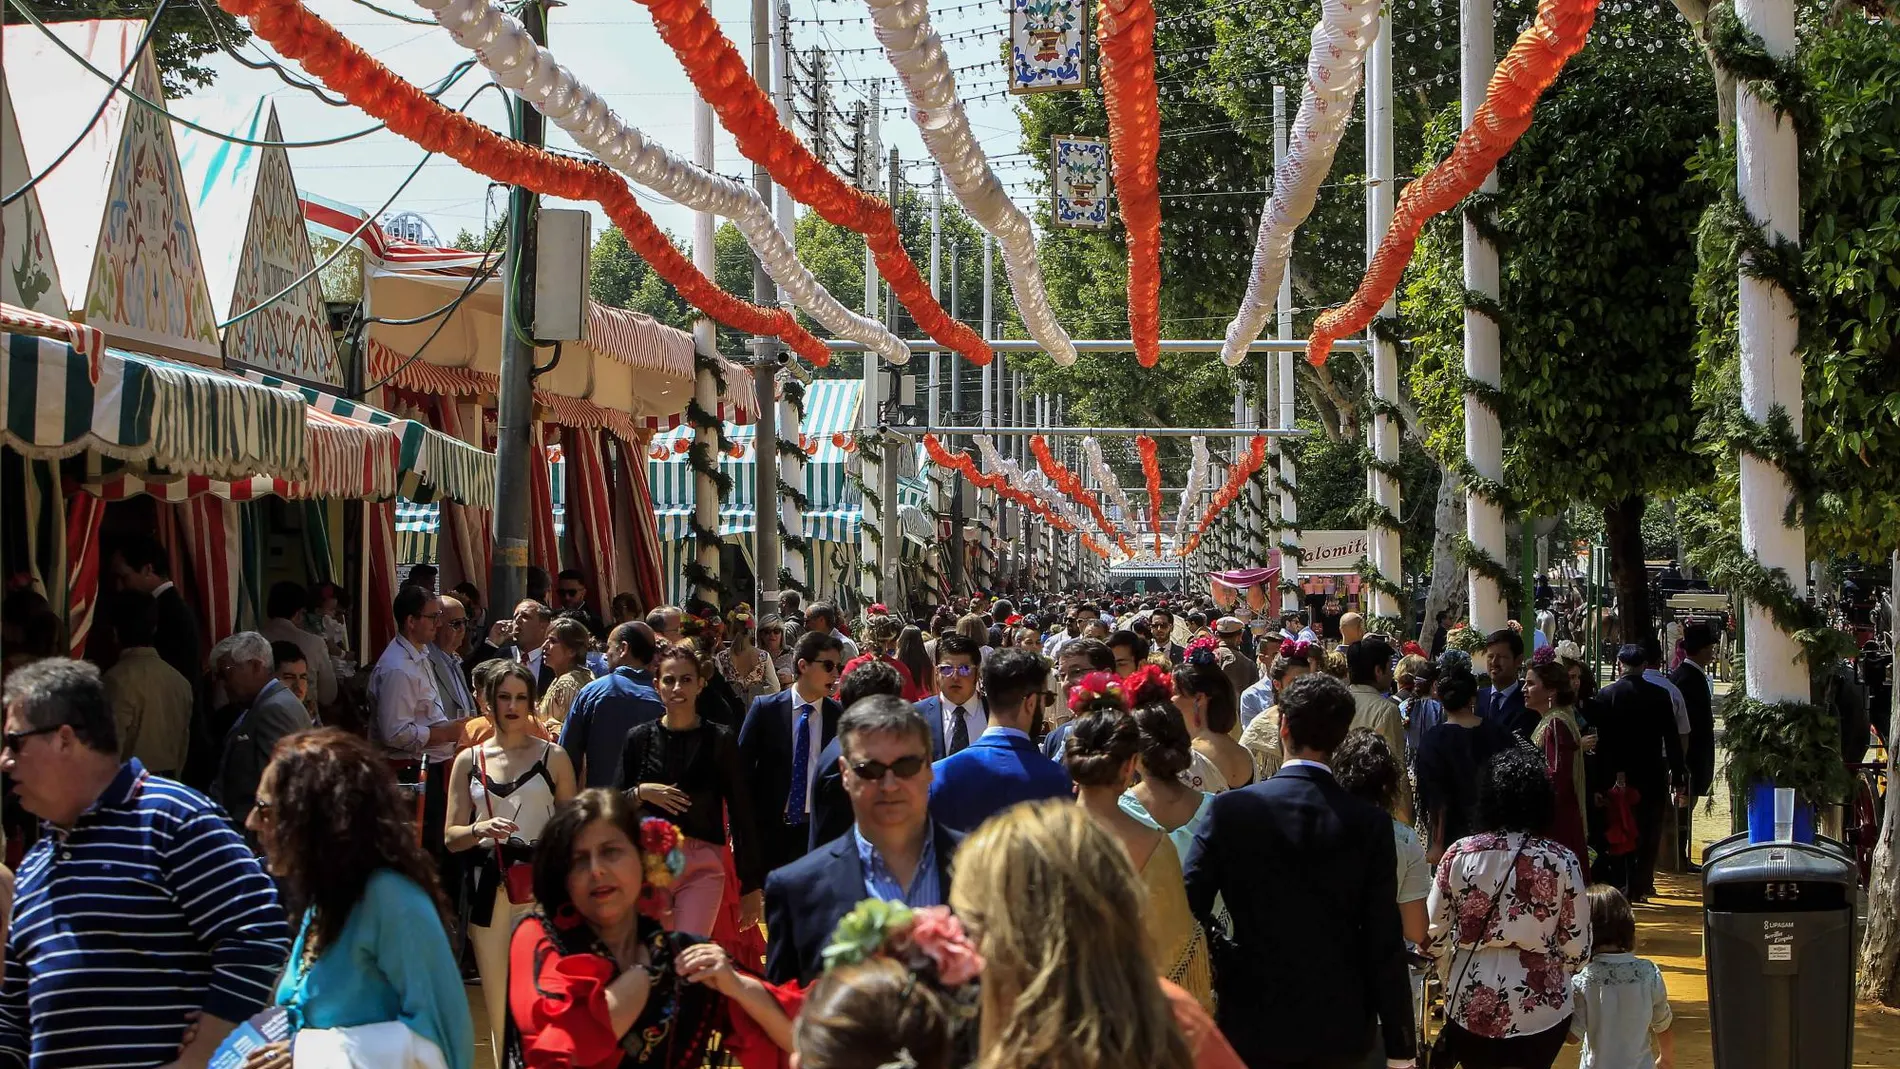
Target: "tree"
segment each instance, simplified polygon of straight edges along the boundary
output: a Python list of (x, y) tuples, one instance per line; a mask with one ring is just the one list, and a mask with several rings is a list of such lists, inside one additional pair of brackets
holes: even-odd
[[(1531, 128), (1500, 166), (1495, 226), (1502, 248), (1502, 300), (1491, 313), (1504, 327), (1501, 411), (1506, 443), (1505, 488), (1518, 512), (1560, 516), (1574, 501), (1602, 510), (1624, 634), (1648, 634), (1650, 617), (1641, 522), (1650, 497), (1681, 492), (1707, 478), (1707, 461), (1684, 446), (1694, 430), (1693, 365), (1681, 357), (1694, 343), (1696, 328), (1691, 293), (1697, 264), (1693, 233), (1708, 191), (1691, 179), (1690, 160), (1715, 127), (1713, 85), (1673, 15), (1640, 7), (1614, 14), (1602, 36), (1639, 43), (1641, 49), (1591, 49), (1573, 59), (1540, 104)], [(1435, 221), (1416, 255), (1402, 310), (1415, 337), (1409, 377), (1439, 456), (1462, 453), (1462, 321), (1466, 306), (1459, 254), (1462, 219), (1450, 214)], [(1457, 119), (1447, 114), (1434, 131), (1452, 132)]]
[[(225, 47), (234, 48), (249, 41), (249, 32), (236, 18), (214, 4), (173, 3), (167, 7), (151, 40), (165, 95), (176, 100), (211, 84), (216, 73), (198, 60)], [(45, 23), (87, 20), (148, 19), (151, 13), (150, 5), (119, 0), (35, 0), (34, 13)], [(3, 6), (3, 23), (10, 25), (27, 21), (10, 5)], [(116, 78), (118, 69), (106, 72)]]

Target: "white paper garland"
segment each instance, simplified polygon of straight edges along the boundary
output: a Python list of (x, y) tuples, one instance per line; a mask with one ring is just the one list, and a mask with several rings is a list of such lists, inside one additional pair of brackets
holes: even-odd
[(1038, 261), (1035, 234), (1028, 218), (1011, 200), (970, 129), (942, 43), (931, 24), (925, 0), (867, 0), (879, 40), (907, 93), (913, 118), (928, 151), (943, 169), (945, 182), (976, 223), (997, 239), (1019, 314), (1029, 335), (1060, 365), (1072, 365), (1077, 357), (1076, 348), (1051, 309)]
[(1269, 318), (1288, 262), (1294, 233), (1314, 209), (1320, 186), (1328, 174), (1361, 85), (1365, 52), (1379, 31), (1379, 0), (1323, 0), (1321, 19), (1312, 31), (1306, 82), (1288, 142), (1283, 169), (1273, 175), (1273, 190), (1260, 221), (1248, 285), (1236, 315), (1227, 327), (1220, 359), (1230, 367), (1241, 364)]
[(1002, 475), (1006, 483), (1019, 491), (1032, 495), (1045, 504), (1063, 520), (1079, 531), (1085, 529), (1083, 520), (1067, 496), (1059, 492), (1040, 471), (1026, 473), (1016, 461), (1001, 457), (995, 447), (993, 438), (988, 435), (974, 435), (972, 439), (987, 472)]
[(1197, 435), (1191, 439), (1192, 457), (1185, 487), (1182, 493), (1175, 523), (1174, 541), (1177, 547), (1184, 544), (1190, 515), (1198, 506), (1200, 496), (1206, 487), (1211, 460), (1206, 437)]
[(1081, 444), (1084, 460), (1094, 475), (1102, 496), (1119, 509), (1123, 526), (1117, 529), (1117, 541), (1128, 540), (1132, 545), (1134, 540), (1128, 535), (1126, 525), (1134, 523), (1137, 513), (1119, 482), (1118, 478), (1106, 462), (1098, 440), (1091, 436), (1085, 436)]
[(536, 44), (519, 21), (488, 0), (416, 0), (460, 45), (473, 51), (500, 84), (516, 92), (570, 135), (578, 145), (637, 183), (692, 209), (729, 218), (735, 223), (785, 297), (838, 337), (860, 342), (894, 364), (904, 364), (910, 357), (909, 347), (881, 323), (849, 310), (819, 284), (775, 223), (770, 209), (749, 185), (706, 172), (648, 138), (614, 113), (605, 101), (556, 62), (550, 51)]

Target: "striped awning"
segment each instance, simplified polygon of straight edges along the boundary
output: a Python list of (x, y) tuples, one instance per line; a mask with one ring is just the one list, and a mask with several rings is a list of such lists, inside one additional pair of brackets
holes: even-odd
[(0, 334), (7, 362), (0, 374), (0, 440), (24, 455), (42, 459), (61, 459), (90, 450), (115, 459), (213, 479), (246, 479), (262, 476), (296, 482), (309, 478), (305, 407), (296, 397), (219, 372), (109, 349), (101, 359), (96, 383), (86, 357), (65, 340), (9, 333)]
[[(655, 509), (655, 517), (659, 538), (664, 541), (689, 539), (692, 535), (692, 522), (694, 511), (691, 507)], [(719, 532), (722, 537), (753, 533), (755, 526), (755, 510), (749, 506), (742, 508), (725, 508), (720, 511)]]
[[(855, 380), (818, 380), (808, 384), (805, 397), (805, 418), (800, 428), (801, 437), (815, 449), (806, 458), (804, 491), (814, 512), (857, 506), (856, 491), (847, 485), (845, 467), (850, 455), (831, 439), (833, 435), (855, 429), (862, 383)], [(694, 500), (693, 474), (686, 455), (677, 443), (691, 443), (693, 429), (683, 426), (654, 435), (650, 448), (660, 459), (649, 458), (649, 479), (656, 507), (691, 510)], [(739, 456), (720, 456), (720, 470), (734, 479), (734, 492), (723, 505), (729, 508), (753, 509), (755, 502), (753, 482), (754, 427), (727, 422), (724, 427), (726, 438), (740, 449)]]
[(494, 455), (415, 420), (398, 417), (376, 408), (254, 370), (246, 370), (246, 377), (261, 384), (295, 392), (318, 418), (327, 418), (386, 431), (395, 437), (396, 449), (386, 490), (378, 481), (378, 492), (371, 496), (378, 500), (397, 495), (415, 501), (433, 501), (442, 497), (466, 505), (483, 508), (493, 507), (496, 472)]
[(104, 333), (99, 329), (13, 305), (0, 302), (0, 331), (65, 340), (88, 361), (89, 376), (96, 383), (105, 349)]

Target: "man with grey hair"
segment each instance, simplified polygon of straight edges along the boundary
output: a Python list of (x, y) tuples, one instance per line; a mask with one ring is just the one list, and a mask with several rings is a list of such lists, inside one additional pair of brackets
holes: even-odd
[[(50, 657), (10, 674), (0, 695), (6, 710), (0, 769), (11, 777), (22, 807), (43, 820), (43, 832), (22, 861), (0, 985), (0, 1063), (42, 1066), (203, 1066), (234, 1027), (268, 1005), (289, 953), (289, 931), (274, 887), (251, 851), (213, 801), (179, 783), (148, 773), (136, 757), (121, 763), (115, 724), (98, 669), (87, 662)], [(267, 645), (262, 672), (271, 672)], [(111, 923), (96, 923), (105, 908)]]
[(442, 595), (439, 600), (442, 613), (437, 622), (436, 635), (425, 648), (446, 714), (453, 720), (473, 716), (477, 711), (464, 661), (469, 645), (468, 610), (458, 596)]
[(237, 827), (243, 828), (253, 806), (258, 783), (279, 739), (313, 727), (304, 703), (277, 679), (271, 642), (260, 633), (245, 631), (227, 637), (214, 646), (210, 658), (214, 678), (219, 679), (234, 705), (243, 708), (223, 742), (218, 772), (208, 793), (223, 805)]
[(932, 740), (929, 725), (913, 706), (894, 695), (876, 694), (859, 700), (839, 719), (840, 767), (855, 821), (851, 831), (766, 877), (767, 978), (776, 983), (812, 981), (823, 969), (822, 951), (839, 921), (863, 898), (878, 898), (917, 907), (948, 903), (952, 860), (961, 836), (929, 818)]

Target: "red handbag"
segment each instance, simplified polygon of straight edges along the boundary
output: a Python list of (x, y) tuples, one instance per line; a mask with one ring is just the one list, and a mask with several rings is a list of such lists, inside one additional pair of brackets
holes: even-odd
[[(535, 900), (533, 881), (533, 866), (527, 862), (507, 862), (503, 857), (501, 843), (497, 840), (494, 846), (495, 858), (510, 903), (517, 905), (532, 904)], [(484, 745), (476, 745), (475, 752), (479, 775), (484, 791), (484, 802), (491, 820), (495, 817), (492, 804), (493, 793), (491, 781), (486, 775)]]

